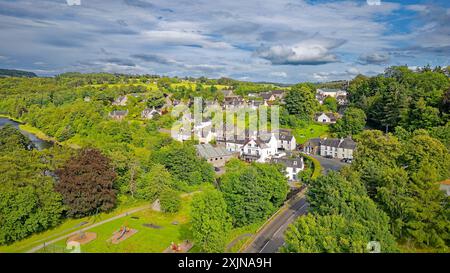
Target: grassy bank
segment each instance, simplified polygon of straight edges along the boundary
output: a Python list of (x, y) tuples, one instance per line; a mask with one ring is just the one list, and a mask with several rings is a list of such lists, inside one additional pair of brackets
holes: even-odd
[(61, 144), (54, 138), (49, 136), (43, 132), (39, 129), (28, 124), (24, 123), (25, 124), (20, 124), (19, 127), (22, 130), (33, 134), (40, 139), (51, 142)]
[(315, 138), (327, 136), (329, 131), (329, 125), (325, 124), (311, 123), (299, 128), (295, 128), (293, 129), (293, 133), (295, 137), (298, 144), (303, 144), (308, 140), (312, 138)]

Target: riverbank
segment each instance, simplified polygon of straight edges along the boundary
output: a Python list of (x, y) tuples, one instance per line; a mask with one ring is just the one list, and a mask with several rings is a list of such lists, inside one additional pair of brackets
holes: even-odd
[(0, 114), (0, 118), (3, 118), (8, 119), (17, 123), (20, 130), (34, 135), (38, 138), (44, 141), (50, 142), (54, 144), (62, 145), (63, 144), (56, 140), (56, 138), (49, 136), (39, 129), (27, 123), (20, 119), (15, 118), (8, 115), (2, 114)]
[(22, 124), (26, 123), (25, 122), (19, 119), (17, 119), (8, 115), (2, 114), (0, 114), (0, 118), (4, 118), (9, 119), (15, 122)]
[(26, 123), (22, 123), (19, 125), (19, 129), (27, 132), (33, 134), (40, 139), (44, 140), (45, 141), (51, 142), (55, 144), (61, 145), (61, 143), (59, 142), (54, 138), (47, 135), (39, 129), (30, 125)]

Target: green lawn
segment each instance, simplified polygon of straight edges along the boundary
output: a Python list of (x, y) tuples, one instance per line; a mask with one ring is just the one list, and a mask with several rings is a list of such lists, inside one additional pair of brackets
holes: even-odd
[[(108, 213), (100, 213), (99, 215), (90, 217), (86, 217), (78, 219), (68, 219), (64, 220), (61, 224), (51, 229), (38, 233), (9, 245), (0, 245), (0, 253), (10, 252), (17, 253), (21, 252), (25, 252), (33, 247), (56, 238), (70, 233), (76, 230), (87, 226), (93, 224), (102, 220), (107, 219), (125, 212), (133, 208), (141, 206), (146, 204), (146, 202), (133, 200), (130, 198), (121, 198), (118, 207), (112, 211)], [(89, 223), (80, 227), (79, 224), (83, 222), (87, 222)]]
[[(178, 213), (170, 214), (154, 211), (150, 209), (146, 209), (128, 216), (109, 222), (88, 231), (97, 233), (97, 238), (93, 241), (81, 246), (81, 252), (94, 253), (123, 252), (127, 253), (146, 252), (161, 252), (165, 249), (170, 246), (171, 242), (179, 243), (187, 239), (192, 240), (189, 227), (190, 204), (192, 197), (190, 195), (182, 197), (183, 203), (181, 210)], [(116, 245), (108, 242), (114, 232), (120, 229), (122, 225), (126, 225), (130, 228), (138, 230), (138, 232), (125, 240)], [(51, 251), (56, 248), (63, 249), (67, 243), (65, 239), (55, 243), (55, 247), (50, 247)], [(146, 227), (142, 224), (152, 224), (160, 227), (159, 229)], [(48, 250), (43, 250), (40, 252), (45, 252)]]
[(299, 128), (295, 128), (293, 129), (293, 133), (295, 137), (298, 144), (302, 144), (306, 142), (308, 140), (312, 138), (323, 137), (328, 135), (329, 129), (329, 125), (325, 124), (324, 124), (313, 123), (309, 124), (304, 127)]

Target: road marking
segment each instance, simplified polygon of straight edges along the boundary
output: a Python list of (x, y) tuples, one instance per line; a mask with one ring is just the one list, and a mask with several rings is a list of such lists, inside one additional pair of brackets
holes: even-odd
[(291, 218), (296, 216), (296, 212), (304, 208), (307, 204), (308, 203), (305, 203), (299, 208), (293, 212), (292, 211), (292, 215), (288, 218), (286, 222), (280, 226), (277, 230), (264, 245), (259, 252), (260, 253), (262, 252), (274, 237), (275, 235), (276, 237), (278, 232), (279, 233), (282, 229), (282, 228), (286, 226)]
[(270, 238), (261, 249), (259, 252), (260, 254), (262, 252), (269, 243), (270, 242)]

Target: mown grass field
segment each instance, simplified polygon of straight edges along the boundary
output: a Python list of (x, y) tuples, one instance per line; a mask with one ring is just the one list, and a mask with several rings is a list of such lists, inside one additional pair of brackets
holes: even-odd
[[(97, 227), (90, 229), (89, 232), (94, 232), (98, 235), (95, 240), (81, 246), (81, 252), (94, 253), (110, 253), (123, 252), (127, 253), (146, 252), (163, 252), (163, 250), (170, 246), (171, 242), (179, 243), (187, 239), (192, 240), (189, 224), (190, 206), (192, 196), (189, 195), (182, 198), (183, 202), (182, 208), (178, 213), (172, 214), (154, 211), (149, 208), (125, 217), (109, 222)], [(108, 241), (115, 232), (125, 225), (130, 228), (138, 230), (138, 232), (125, 240), (117, 244), (113, 244)], [(62, 240), (54, 244), (57, 248), (62, 249), (66, 246), (66, 240)], [(152, 224), (161, 228), (148, 228), (142, 224)], [(47, 250), (43, 249), (39, 252), (47, 252)], [(49, 247), (51, 251), (55, 247)]]
[[(109, 218), (118, 215), (127, 211), (135, 207), (142, 206), (146, 204), (146, 202), (133, 200), (130, 198), (121, 198), (118, 207), (114, 210), (108, 213), (101, 213), (95, 216), (91, 216), (77, 219), (68, 219), (64, 220), (61, 224), (51, 229), (38, 233), (9, 245), (4, 245), (0, 246), (0, 253), (11, 252), (15, 253), (24, 252), (38, 245), (51, 240), (60, 236), (68, 234), (78, 229), (89, 226), (89, 225)], [(87, 222), (89, 223), (82, 226), (79, 225), (83, 222)]]
[[(182, 206), (179, 212), (172, 214), (154, 211), (149, 208), (106, 223), (88, 230), (88, 232), (94, 232), (98, 235), (95, 240), (81, 246), (81, 252), (92, 253), (160, 253), (170, 246), (171, 242), (180, 243), (185, 240), (192, 240), (192, 235), (190, 225), (190, 216), (192, 196), (199, 191), (196, 191), (190, 194), (182, 194)], [(67, 235), (75, 231), (93, 224), (120, 214), (135, 208), (147, 205), (145, 201), (135, 201), (127, 198), (113, 211), (109, 213), (102, 213), (94, 217), (86, 217), (79, 219), (68, 219), (55, 228), (31, 236), (25, 239), (6, 246), (0, 246), (0, 253), (13, 252), (17, 253), (21, 252), (25, 252), (43, 243), (59, 237)], [(227, 245), (237, 238), (242, 237), (236, 240), (234, 246), (229, 249), (228, 252), (237, 252), (246, 241), (255, 233), (262, 223), (261, 222), (238, 228), (232, 229), (229, 234), (223, 235)], [(108, 241), (115, 231), (119, 230), (124, 224), (130, 228), (138, 230), (138, 232), (125, 240), (117, 244), (113, 244)], [(69, 252), (66, 248), (66, 243), (67, 237), (38, 251), (38, 253)], [(194, 245), (190, 252), (200, 252), (200, 249)], [(152, 224), (161, 228), (152, 228), (144, 226), (143, 224)], [(89, 222), (81, 226), (81, 222)], [(248, 236), (240, 236), (244, 234)]]
[(325, 124), (311, 123), (303, 127), (293, 129), (293, 133), (295, 137), (298, 144), (302, 144), (306, 142), (308, 139), (327, 136), (329, 132), (329, 125)]

